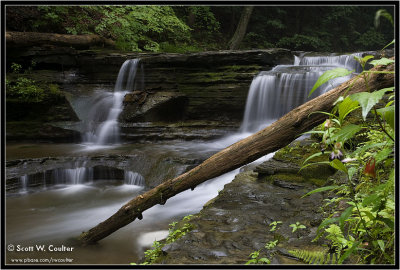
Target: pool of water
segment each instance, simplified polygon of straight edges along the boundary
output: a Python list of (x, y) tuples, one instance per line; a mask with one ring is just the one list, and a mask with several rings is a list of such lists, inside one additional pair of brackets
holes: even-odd
[[(53, 264), (57, 258), (57, 263), (92, 264), (127, 264), (131, 262), (137, 262), (143, 255), (143, 251), (149, 248), (154, 240), (165, 237), (169, 224), (189, 214), (194, 214), (200, 211), (205, 203), (216, 196), (225, 184), (233, 180), (239, 170), (235, 170), (226, 174), (208, 181), (196, 187), (193, 191), (188, 190), (169, 199), (165, 205), (156, 205), (143, 213), (143, 219), (135, 221), (93, 245), (81, 247), (75, 239), (83, 232), (88, 230), (113, 214), (125, 203), (148, 189), (148, 187), (123, 184), (123, 181), (99, 180), (76, 185), (55, 185), (35, 190), (23, 191), (6, 197), (6, 237), (5, 242), (9, 249), (6, 254), (6, 263), (46, 263), (52, 259)], [(151, 154), (155, 157), (161, 154), (169, 154), (182, 157), (204, 158), (209, 156), (240, 138), (240, 136), (224, 141), (201, 143), (178, 142), (166, 145), (158, 144), (125, 144), (101, 147), (93, 147), (89, 145), (75, 144), (9, 144), (6, 149), (7, 160), (30, 158), (66, 156), (73, 157), (96, 155), (128, 155), (140, 150)], [(62, 248), (73, 250), (54, 251), (54, 247)], [(43, 246), (47, 251), (36, 250)]]

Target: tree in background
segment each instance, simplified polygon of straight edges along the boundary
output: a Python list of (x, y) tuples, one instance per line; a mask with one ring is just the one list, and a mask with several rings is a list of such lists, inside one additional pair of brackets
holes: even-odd
[(377, 11), (384, 8), (393, 17), (394, 9), (389, 7), (348, 5), (336, 6), (258, 6), (254, 9), (249, 6), (168, 6), (147, 5), (137, 6), (56, 6), (6, 6), (6, 31), (25, 31), (71, 34), (84, 34), (93, 33), (115, 41), (118, 49), (129, 51), (187, 52), (204, 50), (235, 49), (241, 49), (281, 47), (293, 50), (328, 52), (347, 52), (367, 50), (376, 50), (383, 47), (388, 40), (393, 40), (394, 30), (388, 20), (380, 20), (380, 25), (374, 26), (374, 18)]
[(232, 38), (229, 42), (228, 45), (230, 50), (234, 50), (239, 49), (240, 44), (242, 41), (246, 33), (247, 27), (251, 17), (252, 11), (253, 13), (254, 6), (246, 6), (244, 8), (235, 32)]

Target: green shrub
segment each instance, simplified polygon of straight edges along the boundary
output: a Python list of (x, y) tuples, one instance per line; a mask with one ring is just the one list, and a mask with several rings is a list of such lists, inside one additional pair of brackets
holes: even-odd
[(314, 36), (309, 36), (297, 34), (293, 35), (295, 36), (282, 38), (276, 43), (277, 47), (281, 47), (286, 48), (293, 50), (301, 50), (322, 51), (328, 51), (330, 46), (326, 42), (319, 38)]
[(20, 77), (15, 81), (6, 80), (6, 97), (8, 100), (11, 99), (22, 102), (29, 103), (35, 103), (55, 101), (62, 97), (62, 94), (58, 86), (54, 84), (40, 84), (31, 79)]
[(358, 46), (359, 45), (368, 50), (374, 50), (377, 48), (383, 47), (385, 44), (385, 39), (383, 35), (374, 28), (370, 28), (370, 29), (359, 37), (355, 42)]

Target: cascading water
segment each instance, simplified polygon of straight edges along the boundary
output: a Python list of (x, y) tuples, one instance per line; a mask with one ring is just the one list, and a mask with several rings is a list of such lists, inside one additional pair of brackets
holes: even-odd
[(308, 98), (309, 92), (317, 80), (325, 71), (339, 67), (343, 67), (352, 70), (354, 69), (356, 73), (361, 71), (361, 67), (353, 56), (361, 56), (362, 52), (351, 55), (311, 56), (303, 56), (299, 57), (295, 56), (294, 65), (279, 65), (275, 67), (270, 71), (264, 71), (259, 73), (252, 81), (246, 103), (244, 118), (241, 128), (241, 132), (255, 132), (264, 128), (280, 117), (296, 107), (317, 96), (324, 93), (349, 79), (351, 76), (337, 78), (320, 87)]
[(21, 187), (21, 193), (25, 193), (27, 192), (28, 180), (28, 175), (24, 175), (20, 177)]
[(115, 85), (114, 92), (110, 93), (111, 92), (98, 91), (90, 110), (84, 122), (83, 142), (87, 144), (102, 145), (119, 143), (119, 132), (118, 117), (122, 110), (123, 99), (126, 93), (138, 89), (143, 89), (144, 85), (143, 74), (143, 68), (140, 69), (141, 76), (137, 76), (140, 59), (131, 59), (124, 62), (119, 71)]
[(129, 171), (125, 171), (124, 176), (124, 183), (128, 185), (144, 186), (145, 185), (145, 181), (144, 177), (140, 174), (135, 172)]
[(59, 168), (37, 174), (19, 176), (20, 188), (18, 193), (26, 193), (30, 191), (38, 190), (37, 187), (42, 187), (42, 190), (46, 188), (46, 183), (50, 183), (50, 186), (55, 185), (82, 185), (93, 184), (93, 181), (102, 180), (110, 181), (116, 180), (120, 180), (126, 185), (143, 187), (145, 184), (145, 178), (140, 174), (136, 172), (103, 166), (99, 167), (88, 167), (83, 164), (76, 164), (75, 168)]
[(52, 177), (55, 181), (55, 183), (60, 184), (74, 184), (72, 185), (82, 184), (86, 182), (89, 182), (93, 180), (93, 168), (79, 167), (71, 169), (58, 169), (53, 171), (52, 176)]

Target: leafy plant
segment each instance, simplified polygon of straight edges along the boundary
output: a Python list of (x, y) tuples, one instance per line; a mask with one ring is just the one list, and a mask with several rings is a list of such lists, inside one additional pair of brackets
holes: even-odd
[[(156, 262), (157, 260), (163, 253), (162, 249), (165, 245), (170, 244), (181, 238), (193, 229), (193, 225), (189, 223), (184, 223), (181, 227), (177, 228), (176, 227), (178, 223), (179, 222), (172, 222), (169, 226), (169, 233), (165, 240), (159, 241), (154, 241), (152, 248), (144, 252), (145, 256), (144, 263), (143, 261), (142, 265), (152, 264)], [(182, 221), (189, 221), (195, 216), (191, 215), (188, 215), (183, 218)], [(136, 263), (131, 263), (132, 265), (136, 265)]]
[(336, 254), (332, 254), (325, 251), (312, 251), (301, 249), (296, 249), (294, 250), (289, 250), (288, 252), (295, 257), (309, 264), (334, 264), (336, 263), (338, 259)]
[(295, 224), (291, 224), (288, 226), (292, 227), (292, 233), (293, 233), (300, 229), (304, 229), (307, 227), (301, 224), (301, 223), (297, 221)]
[(54, 84), (41, 84), (31, 79), (24, 77), (22, 73), (26, 73), (30, 71), (31, 67), (23, 71), (22, 65), (15, 63), (11, 63), (11, 72), (14, 76), (18, 76), (18, 78), (12, 80), (6, 79), (6, 98), (9, 100), (15, 100), (26, 103), (39, 103), (45, 101), (52, 101), (56, 100), (62, 96), (58, 86)]
[(276, 241), (269, 241), (265, 246), (265, 248), (269, 250), (277, 246), (279, 240), (274, 240)]
[[(346, 201), (347, 208), (339, 212), (331, 211), (330, 215), (319, 224), (316, 240), (323, 236), (329, 241), (331, 250), (335, 250), (337, 263), (341, 264), (351, 255), (355, 256), (354, 261), (366, 263), (394, 263), (394, 175), (393, 162), (394, 140), (394, 115), (393, 94), (385, 100), (385, 94), (394, 92), (394, 87), (387, 88), (372, 92), (369, 87), (367, 74), (375, 71), (365, 70), (366, 63), (373, 57), (367, 56), (357, 59), (363, 67), (363, 72), (359, 76), (364, 79), (367, 92), (363, 92), (341, 97), (337, 100), (331, 113), (323, 113), (330, 117), (320, 126), (321, 130), (312, 132), (322, 135), (322, 144), (324, 149), (331, 148), (330, 161), (325, 162), (344, 174), (346, 182), (316, 189), (307, 193), (305, 197), (317, 192), (334, 192), (336, 196), (325, 205), (332, 209), (331, 205), (342, 201)], [(354, 139), (359, 132), (364, 130), (365, 139), (356, 146), (353, 151), (344, 151), (343, 144)], [(379, 60), (369, 61), (372, 66), (392, 64), (394, 60), (383, 58)], [(350, 113), (357, 115), (358, 123), (349, 123), (346, 119)], [(304, 167), (312, 165), (310, 161), (314, 157), (309, 157), (305, 162)], [(300, 257), (308, 259), (315, 257), (308, 254), (302, 253)], [(367, 116), (372, 113), (372, 122), (367, 122)], [(378, 109), (377, 105), (384, 103), (383, 108)], [(330, 76), (321, 76), (326, 77), (334, 76), (336, 72), (330, 72)], [(335, 75), (345, 74), (346, 72), (339, 71)], [(356, 112), (360, 107), (360, 113)], [(318, 156), (325, 154), (321, 152)], [(296, 253), (299, 257), (301, 253)]]
[(272, 232), (276, 230), (276, 229), (279, 224), (282, 224), (282, 221), (274, 221), (269, 224), (270, 228), (271, 227), (270, 231)]
[(245, 263), (246, 265), (251, 264), (270, 264), (271, 262), (268, 258), (264, 257), (260, 258), (258, 258), (260, 254), (260, 251), (254, 251), (248, 256), (252, 259), (249, 260)]

